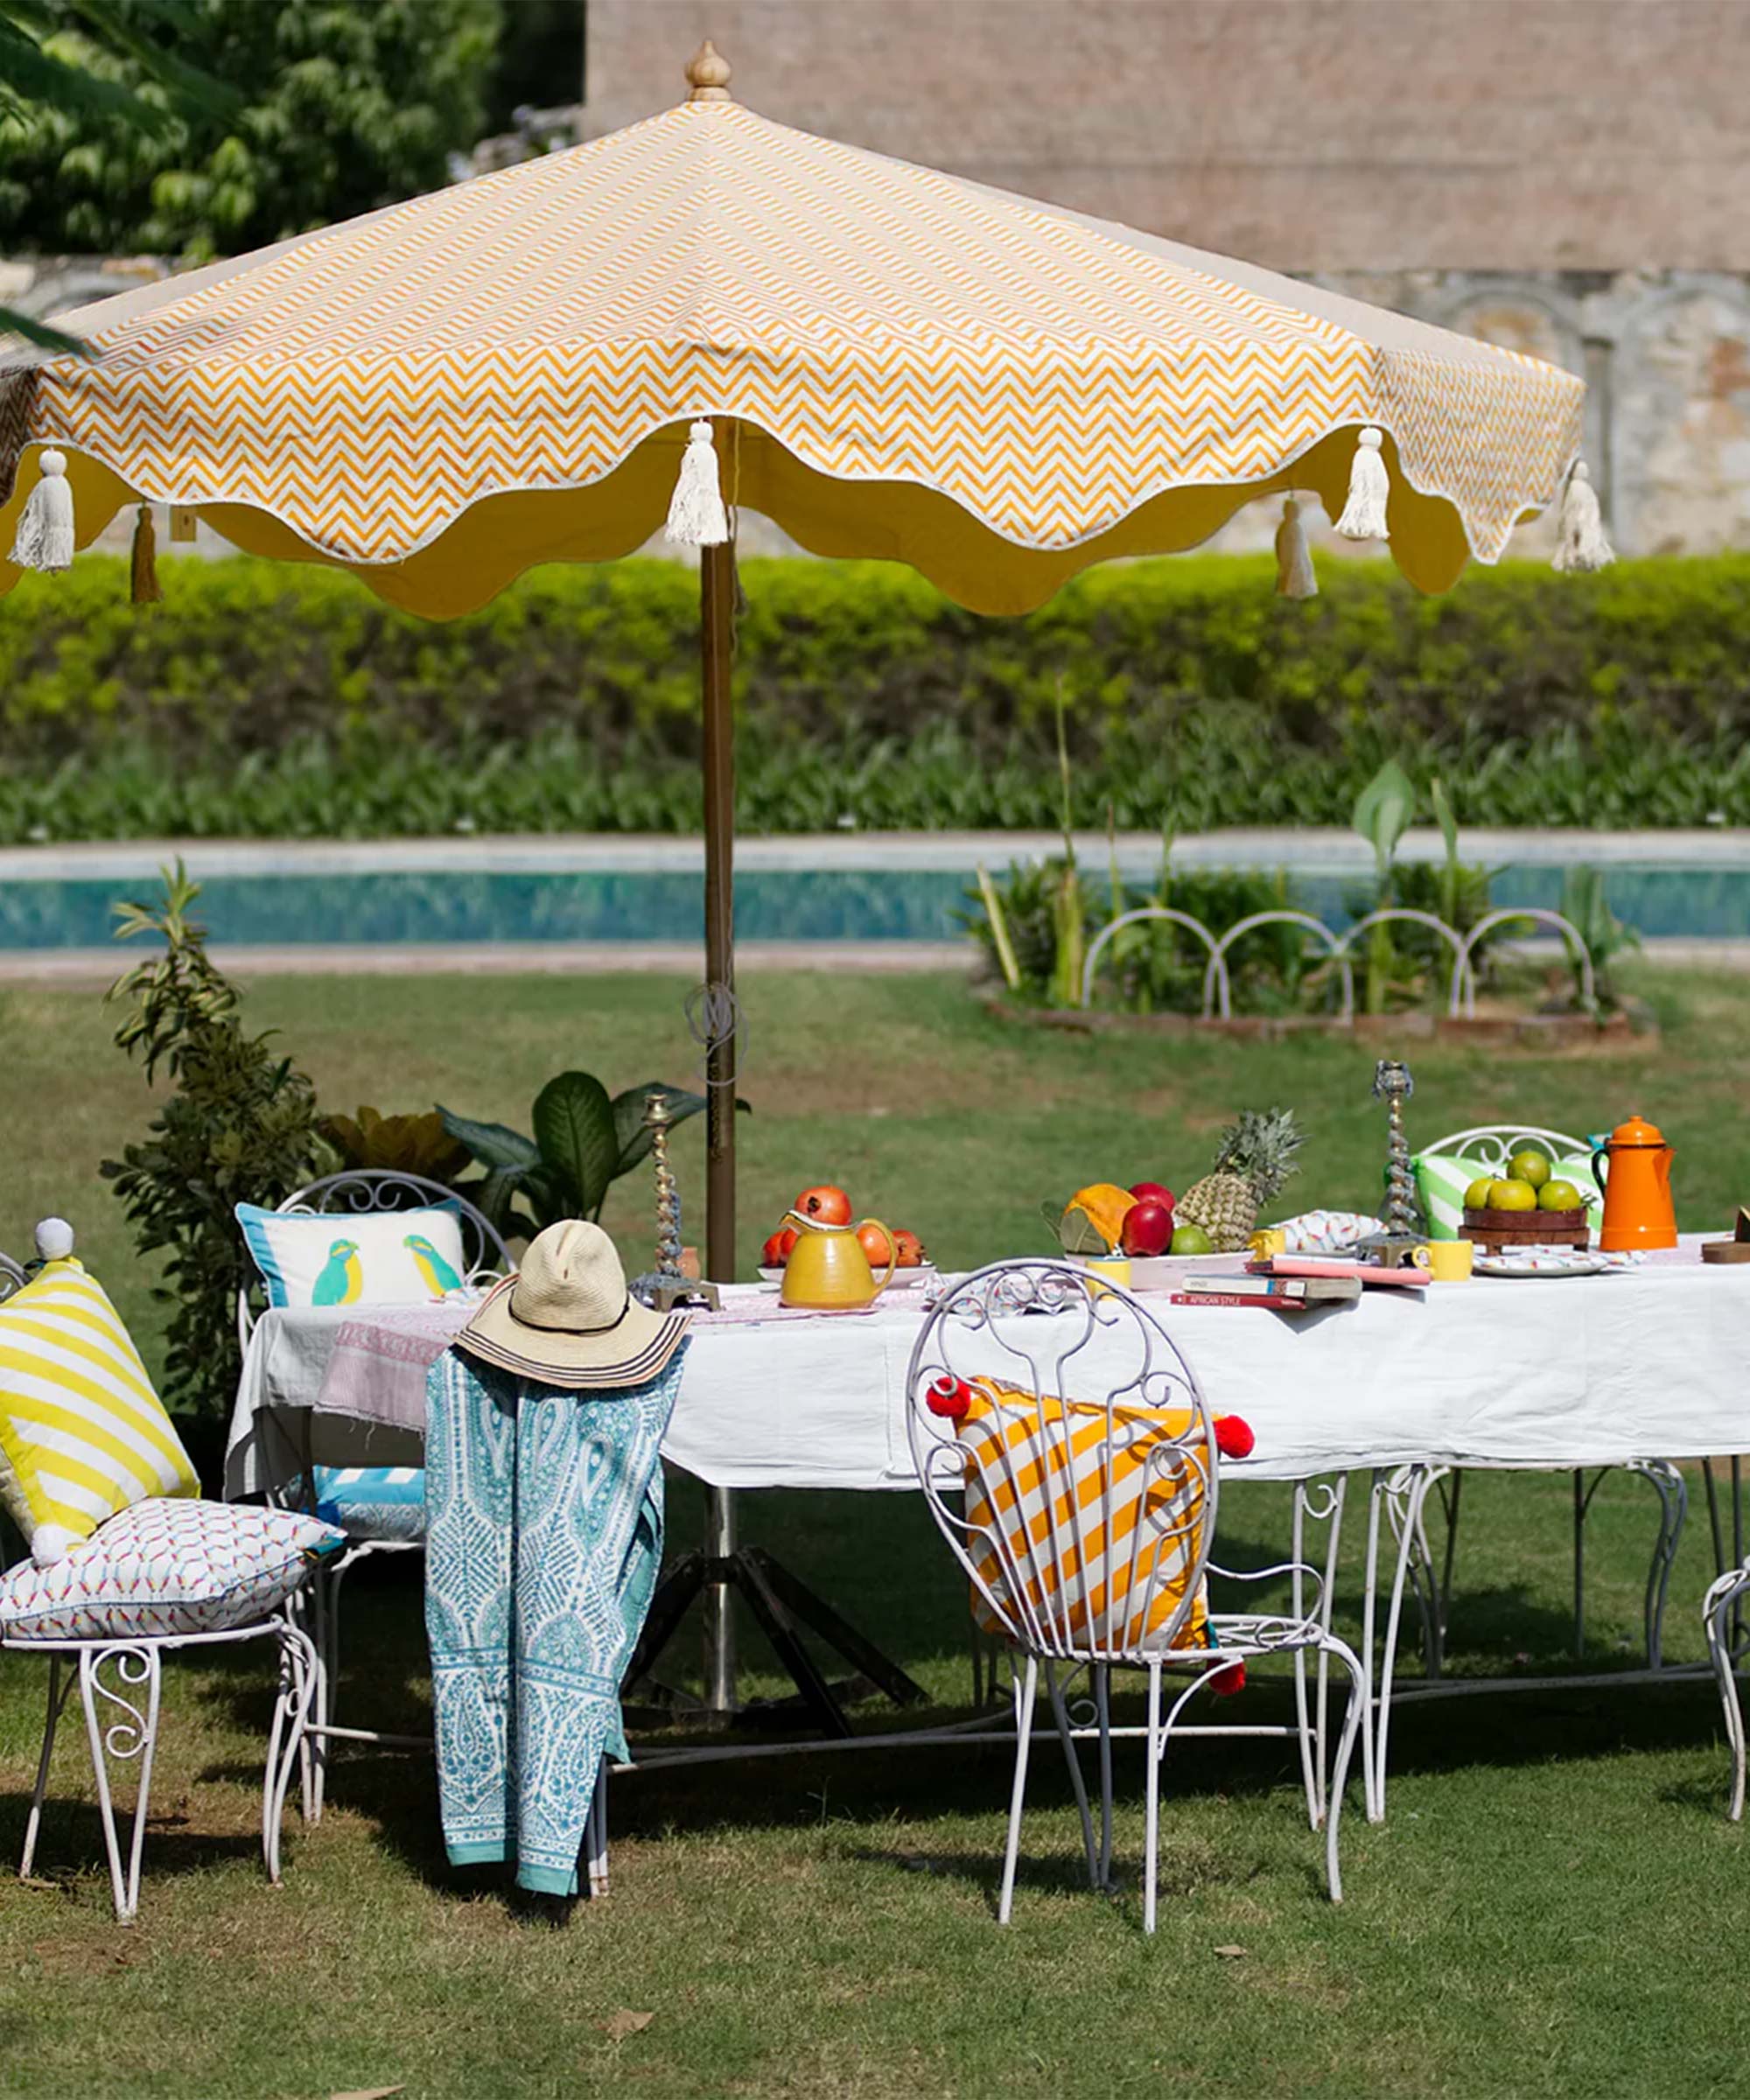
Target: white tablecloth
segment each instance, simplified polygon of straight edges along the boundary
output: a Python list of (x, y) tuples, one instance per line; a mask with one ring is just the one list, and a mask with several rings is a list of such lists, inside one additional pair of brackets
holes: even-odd
[[(1634, 1272), (1583, 1279), (1489, 1281), (1431, 1286), (1425, 1294), (1368, 1291), (1356, 1307), (1292, 1317), (1251, 1309), (1151, 1305), (1194, 1368), (1214, 1410), (1246, 1416), (1257, 1436), (1255, 1457), (1232, 1474), (1275, 1480), (1426, 1459), (1462, 1465), (1563, 1466), (1750, 1452), (1750, 1267), (1704, 1267), (1691, 1242)], [(704, 1326), (696, 1329), (665, 1455), (706, 1482), (726, 1488), (899, 1488), (914, 1487), (903, 1413), (905, 1374), (922, 1312), (908, 1293), (866, 1317), (766, 1325)], [(270, 1312), (256, 1327), (230, 1431), (228, 1491), (246, 1494), (294, 1469), (290, 1438), (270, 1429), (268, 1418), (297, 1420), (320, 1393), (340, 1325), (369, 1316), (360, 1308)], [(381, 1460), (407, 1453), (393, 1432), (324, 1417), (319, 1456)], [(1100, 1360), (1091, 1350), (1082, 1361), (1096, 1391)]]

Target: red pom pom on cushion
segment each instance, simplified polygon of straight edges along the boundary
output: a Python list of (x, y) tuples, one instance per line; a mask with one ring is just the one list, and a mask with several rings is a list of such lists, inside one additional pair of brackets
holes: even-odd
[(1243, 1661), (1236, 1661), (1212, 1673), (1209, 1688), (1212, 1696), (1222, 1698), (1233, 1697), (1244, 1690), (1246, 1683), (1246, 1668)]
[(1241, 1460), (1250, 1455), (1255, 1447), (1255, 1435), (1248, 1421), (1236, 1414), (1216, 1418), (1214, 1425), (1216, 1446), (1222, 1455)]
[(936, 1416), (958, 1421), (970, 1410), (975, 1395), (968, 1381), (944, 1371), (933, 1379), (926, 1391), (925, 1403), (928, 1411)]

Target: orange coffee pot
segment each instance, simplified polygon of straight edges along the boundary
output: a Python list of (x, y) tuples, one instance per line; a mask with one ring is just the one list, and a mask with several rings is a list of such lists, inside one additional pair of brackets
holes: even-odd
[(1604, 1218), (1600, 1244), (1604, 1250), (1617, 1251), (1676, 1247), (1677, 1236), (1670, 1181), (1673, 1150), (1657, 1128), (1636, 1115), (1618, 1126), (1593, 1157), (1593, 1172), (1605, 1193)]

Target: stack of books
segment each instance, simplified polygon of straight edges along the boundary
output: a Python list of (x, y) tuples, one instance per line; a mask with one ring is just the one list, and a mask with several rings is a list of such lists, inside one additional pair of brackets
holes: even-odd
[(1169, 1302), (1186, 1306), (1254, 1306), (1283, 1312), (1298, 1312), (1320, 1306), (1349, 1306), (1360, 1301), (1363, 1285), (1359, 1277), (1306, 1277), (1244, 1273), (1206, 1276), (1186, 1275)]

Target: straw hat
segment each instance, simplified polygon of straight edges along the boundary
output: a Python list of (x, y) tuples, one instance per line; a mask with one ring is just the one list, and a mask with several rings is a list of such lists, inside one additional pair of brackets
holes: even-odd
[(685, 1335), (690, 1318), (684, 1312), (661, 1315), (630, 1298), (620, 1257), (612, 1239), (593, 1222), (569, 1219), (547, 1227), (531, 1242), (519, 1271), (496, 1285), (456, 1339), (458, 1346), (486, 1362), (541, 1383), (570, 1389), (620, 1388), (646, 1383), (664, 1370)]

